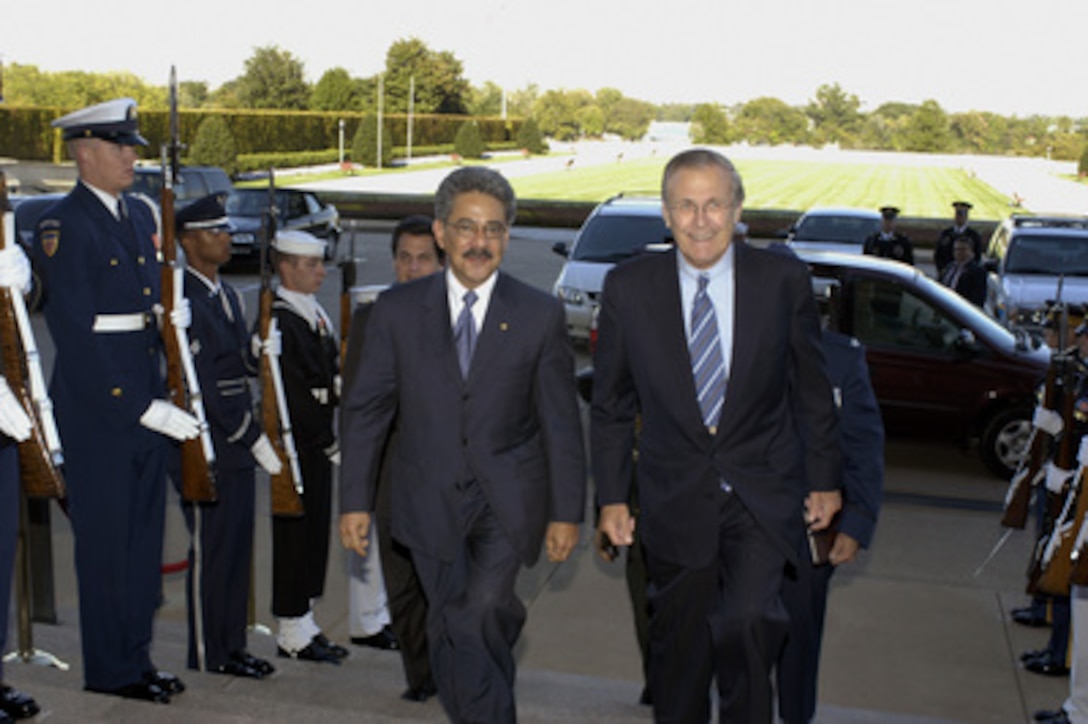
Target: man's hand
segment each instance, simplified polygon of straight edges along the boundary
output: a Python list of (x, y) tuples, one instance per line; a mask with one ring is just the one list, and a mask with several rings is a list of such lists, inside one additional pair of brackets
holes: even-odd
[(365, 557), (368, 549), (371, 517), (369, 512), (349, 512), (341, 515), (339, 527), (342, 545), (347, 549), (352, 550)]
[(556, 522), (554, 521), (549, 523), (546, 533), (545, 543), (549, 562), (561, 562), (567, 560), (578, 541), (579, 535), (579, 525), (575, 523)]
[(855, 558), (860, 546), (857, 540), (846, 534), (840, 531), (835, 537), (835, 540), (829, 554), (829, 562), (836, 566), (845, 563), (851, 563)]
[(825, 529), (830, 525), (834, 516), (842, 507), (842, 498), (840, 490), (832, 491), (811, 491), (805, 501), (805, 518), (810, 530), (816, 531)]
[(601, 507), (598, 526), (598, 530), (606, 536), (614, 546), (631, 546), (634, 542), (635, 519), (631, 517), (628, 505), (623, 503), (605, 505)]
[(607, 535), (599, 529), (595, 531), (594, 540), (594, 546), (600, 558), (609, 564), (618, 558), (619, 554), (618, 548), (612, 543)]

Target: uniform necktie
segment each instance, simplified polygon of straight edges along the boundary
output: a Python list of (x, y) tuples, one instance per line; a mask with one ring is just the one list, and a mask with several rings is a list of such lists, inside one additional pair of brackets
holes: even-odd
[(718, 327), (714, 308), (707, 293), (708, 276), (700, 274), (698, 289), (693, 301), (691, 317), (691, 334), (689, 348), (697, 396), (704, 423), (713, 435), (721, 412), (726, 386), (725, 372)]
[(454, 328), (454, 340), (456, 345), (459, 362), (463, 377), (467, 378), (468, 371), (470, 366), (476, 341), (476, 326), (471, 309), (477, 299), (475, 291), (469, 290), (463, 297), (464, 305)]

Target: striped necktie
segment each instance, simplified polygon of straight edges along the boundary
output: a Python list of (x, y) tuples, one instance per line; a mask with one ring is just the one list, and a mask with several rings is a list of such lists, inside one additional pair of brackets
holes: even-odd
[(454, 328), (454, 339), (463, 378), (467, 377), (473, 354), (477, 336), (475, 322), (471, 309), (478, 297), (474, 291), (470, 290), (463, 297), (464, 305)]
[(706, 289), (710, 278), (700, 274), (698, 289), (693, 301), (691, 317), (691, 333), (689, 348), (697, 396), (704, 423), (712, 434), (716, 433), (726, 388), (726, 378), (717, 321), (714, 309)]

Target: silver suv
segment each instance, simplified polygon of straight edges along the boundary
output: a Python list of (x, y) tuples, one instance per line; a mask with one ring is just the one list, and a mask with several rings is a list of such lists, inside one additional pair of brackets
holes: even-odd
[(1047, 301), (1057, 299), (1060, 280), (1062, 301), (1079, 304), (1088, 304), (1088, 217), (1064, 216), (1032, 216), (1015, 214), (1000, 224), (992, 234), (987, 250), (986, 266), (997, 279), (997, 299), (1000, 316), (1005, 318), (1010, 326), (1037, 327), (1041, 319), (1040, 314)]
[(592, 321), (605, 275), (615, 264), (642, 252), (659, 250), (673, 243), (672, 235), (664, 223), (661, 211), (661, 198), (654, 196), (626, 196), (620, 193), (598, 205), (585, 220), (569, 249), (565, 242), (557, 242), (552, 250), (567, 259), (554, 285), (554, 294), (564, 302), (569, 335), (576, 340), (588, 340)]

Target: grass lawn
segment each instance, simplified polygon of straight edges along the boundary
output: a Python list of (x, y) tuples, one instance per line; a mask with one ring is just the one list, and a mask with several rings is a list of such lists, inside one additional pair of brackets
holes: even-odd
[[(980, 219), (1002, 219), (1009, 215), (1009, 199), (959, 168), (902, 166), (890, 164), (863, 164), (741, 159), (736, 162), (747, 189), (747, 208), (803, 210), (816, 206), (842, 206), (876, 209), (885, 205), (898, 205), (903, 216), (943, 218), (950, 215), (950, 201), (965, 198), (973, 203), (972, 217)], [(601, 201), (617, 193), (658, 193), (662, 170), (667, 159), (654, 157), (633, 160), (619, 164), (605, 164), (511, 179), (519, 198)]]

